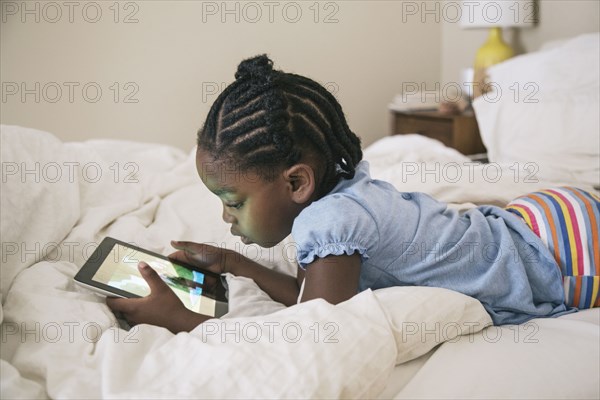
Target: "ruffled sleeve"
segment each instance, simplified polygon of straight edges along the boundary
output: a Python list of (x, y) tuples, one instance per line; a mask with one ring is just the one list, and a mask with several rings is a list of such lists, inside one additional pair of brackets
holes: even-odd
[(363, 262), (376, 251), (379, 241), (379, 231), (376, 223), (369, 211), (355, 199), (350, 196), (342, 194), (331, 194), (313, 203), (302, 211), (295, 221), (292, 230), (292, 235), (297, 247), (297, 259), (300, 267), (304, 269), (317, 258), (323, 258), (330, 255), (338, 255), (359, 253)]

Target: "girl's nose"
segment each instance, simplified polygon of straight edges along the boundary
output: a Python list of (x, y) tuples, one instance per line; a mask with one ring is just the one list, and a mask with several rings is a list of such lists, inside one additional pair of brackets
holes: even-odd
[(222, 217), (225, 222), (231, 224), (233, 224), (235, 221), (235, 217), (234, 217), (230, 214), (227, 211), (226, 206), (224, 206), (223, 209)]

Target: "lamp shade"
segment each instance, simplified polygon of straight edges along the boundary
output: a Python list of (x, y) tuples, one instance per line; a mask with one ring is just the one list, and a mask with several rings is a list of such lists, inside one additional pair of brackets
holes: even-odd
[(460, 23), (461, 27), (466, 29), (475, 28), (506, 27), (525, 27), (535, 25), (536, 12), (534, 0), (463, 0), (461, 3), (461, 16)]

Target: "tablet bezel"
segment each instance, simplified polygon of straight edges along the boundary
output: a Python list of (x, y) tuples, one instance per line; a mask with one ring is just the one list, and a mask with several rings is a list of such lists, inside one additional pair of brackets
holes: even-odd
[[(138, 252), (163, 259), (167, 261), (190, 270), (194, 270), (215, 278), (217, 283), (215, 298), (215, 317), (219, 317), (225, 314), (228, 310), (227, 291), (221, 279), (221, 275), (165, 256), (139, 247), (123, 241), (110, 237), (105, 237), (99, 245), (74, 277), (75, 282), (87, 288), (107, 296), (127, 298), (141, 298), (139, 295), (93, 280), (96, 273), (116, 245), (120, 245)], [(141, 257), (139, 261), (144, 261)], [(204, 296), (211, 298), (213, 296)]]

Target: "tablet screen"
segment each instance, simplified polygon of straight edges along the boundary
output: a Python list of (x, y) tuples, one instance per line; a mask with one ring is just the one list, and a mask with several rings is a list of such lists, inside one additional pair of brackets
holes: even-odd
[(143, 297), (150, 294), (150, 288), (139, 272), (137, 265), (139, 261), (143, 261), (150, 265), (171, 288), (187, 308), (195, 312), (207, 315), (214, 315), (215, 305), (215, 293), (218, 277), (207, 275), (201, 272), (192, 270), (164, 259), (116, 243), (93, 276), (91, 280)]

